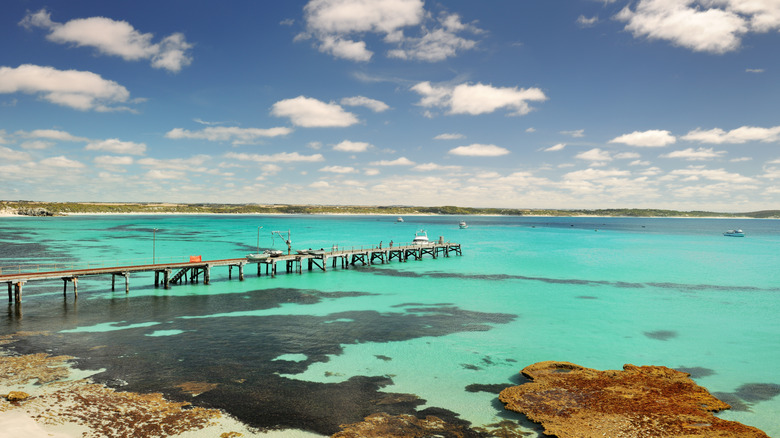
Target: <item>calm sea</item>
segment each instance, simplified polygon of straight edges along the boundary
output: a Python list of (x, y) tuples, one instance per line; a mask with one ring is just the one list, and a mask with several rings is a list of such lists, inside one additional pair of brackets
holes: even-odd
[[(50, 335), (29, 336), (12, 345), (16, 351), (74, 355), (80, 368), (102, 371), (94, 379), (124, 390), (158, 392), (200, 405), (221, 408), (254, 427), (331, 433), (374, 412), (406, 413), (425, 412), (482, 426), (522, 416), (504, 411), (495, 391), (522, 381), (518, 373), (525, 366), (544, 360), (567, 361), (598, 369), (619, 369), (625, 364), (662, 365), (690, 372), (695, 381), (735, 407), (719, 416), (757, 427), (776, 437), (780, 432), (780, 220), (406, 216), (403, 224), (388, 216), (117, 215), (49, 218), (0, 218), (0, 263), (5, 273), (21, 265), (69, 263), (81, 266), (143, 264), (201, 256), (205, 260), (242, 257), (260, 247), (287, 250), (283, 238), (290, 232), (293, 249), (370, 246), (409, 243), (417, 230), (426, 229), (429, 238), (462, 243), (463, 255), (349, 268), (286, 274), (281, 263), (277, 277), (257, 276), (253, 265), (247, 266), (245, 282), (228, 278), (228, 268), (212, 268), (210, 285), (187, 284), (155, 289), (152, 274), (131, 275), (129, 295), (120, 279), (112, 293), (110, 276), (80, 278), (78, 300), (74, 300), (70, 283), (66, 299), (61, 281), (26, 283), (21, 310), (11, 305), (0, 318), (0, 333), (46, 331)], [(192, 398), (176, 386), (189, 381), (216, 383), (217, 388)], [(743, 228), (745, 238), (723, 237), (723, 230)], [(458, 229), (460, 219), (468, 221), (468, 229)]]

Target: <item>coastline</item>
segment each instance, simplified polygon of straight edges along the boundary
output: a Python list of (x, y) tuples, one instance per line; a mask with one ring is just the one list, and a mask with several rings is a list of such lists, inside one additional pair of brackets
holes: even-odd
[[(0, 374), (0, 429), (12, 436), (32, 438), (99, 438), (108, 436), (135, 437), (147, 436), (147, 431), (154, 431), (153, 435), (180, 438), (201, 438), (210, 437), (231, 438), (240, 437), (285, 438), (321, 438), (322, 435), (300, 430), (262, 431), (252, 428), (220, 410), (194, 407), (190, 403), (168, 401), (160, 393), (145, 394), (117, 391), (105, 385), (92, 382), (89, 377), (99, 372), (76, 369), (68, 362), (73, 358), (66, 356), (51, 356), (44, 353), (21, 355), (15, 355), (0, 346), (0, 370), (8, 371)], [(0, 345), (12, 342), (17, 335), (0, 337)]]

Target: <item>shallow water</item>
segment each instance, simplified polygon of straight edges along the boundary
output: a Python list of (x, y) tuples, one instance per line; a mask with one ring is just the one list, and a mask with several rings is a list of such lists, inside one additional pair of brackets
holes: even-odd
[[(521, 368), (542, 360), (567, 361), (599, 369), (620, 369), (623, 364), (662, 365), (691, 372), (696, 381), (735, 407), (719, 416), (761, 428), (771, 436), (780, 436), (780, 377), (774, 365), (780, 361), (780, 254), (780, 221), (766, 220), (605, 218), (467, 217), (469, 229), (458, 229), (459, 217), (407, 216), (403, 224), (388, 216), (135, 216), (118, 215), (53, 218), (0, 218), (0, 265), (4, 271), (61, 263), (98, 265), (137, 264), (185, 259), (198, 254), (205, 260), (241, 257), (258, 249), (270, 248), (286, 250), (284, 240), (270, 231), (291, 232), (293, 248), (365, 247), (409, 242), (417, 229), (426, 229), (430, 238), (462, 243), (463, 255), (359, 267), (257, 277), (252, 265), (246, 268), (246, 281), (228, 280), (228, 268), (212, 268), (212, 283), (175, 285), (170, 289), (154, 288), (152, 274), (132, 275), (128, 295), (122, 282), (112, 293), (110, 277), (82, 277), (76, 301), (70, 285), (65, 299), (60, 281), (26, 283), (21, 310), (12, 305), (0, 319), (0, 332), (47, 331), (50, 335), (27, 336), (12, 346), (20, 352), (42, 351), (77, 356), (79, 367), (106, 370), (94, 377), (112, 386), (135, 391), (161, 391), (172, 397), (223, 409), (256, 427), (299, 429), (328, 434), (373, 412), (411, 413), (425, 409), (440, 416), (457, 416), (479, 426), (522, 417), (505, 411), (488, 385), (518, 385)], [(193, 399), (175, 386), (185, 381), (206, 381), (220, 386)], [(730, 227), (746, 230), (746, 238), (723, 237), (721, 233)]]

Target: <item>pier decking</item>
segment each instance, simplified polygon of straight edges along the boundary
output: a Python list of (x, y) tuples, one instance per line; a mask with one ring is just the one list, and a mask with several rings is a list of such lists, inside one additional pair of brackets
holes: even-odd
[(378, 263), (388, 263), (394, 260), (402, 262), (409, 260), (421, 260), (426, 254), (435, 259), (441, 256), (448, 257), (451, 253), (462, 255), (460, 243), (440, 243), (417, 244), (393, 247), (361, 249), (346, 249), (314, 250), (304, 254), (288, 254), (255, 261), (241, 258), (202, 261), (198, 259), (193, 261), (139, 265), (54, 270), (43, 272), (19, 272), (14, 273), (0, 272), (0, 283), (7, 282), (9, 301), (21, 303), (23, 286), (28, 282), (39, 280), (61, 279), (63, 283), (63, 294), (67, 297), (67, 286), (70, 282), (73, 286), (74, 297), (78, 297), (78, 278), (88, 276), (111, 275), (112, 290), (115, 290), (117, 276), (124, 279), (125, 292), (129, 294), (129, 278), (132, 273), (154, 272), (154, 283), (157, 288), (161, 285), (167, 289), (172, 285), (187, 282), (199, 282), (201, 277), (204, 285), (210, 284), (211, 268), (228, 266), (228, 278), (232, 279), (232, 269), (237, 267), (239, 280), (244, 280), (245, 265), (257, 264), (257, 275), (261, 277), (264, 266), (266, 275), (277, 276), (277, 265), (283, 262), (287, 273), (302, 273), (304, 261), (308, 270), (313, 270), (315, 266), (322, 271), (327, 271), (329, 263), (332, 268), (347, 268), (354, 264), (370, 265)]

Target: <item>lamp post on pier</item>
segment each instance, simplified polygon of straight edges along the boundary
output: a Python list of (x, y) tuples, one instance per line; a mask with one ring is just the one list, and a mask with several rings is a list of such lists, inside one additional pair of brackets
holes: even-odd
[(157, 228), (153, 228), (153, 264), (155, 264), (156, 252), (156, 231), (159, 229)]

